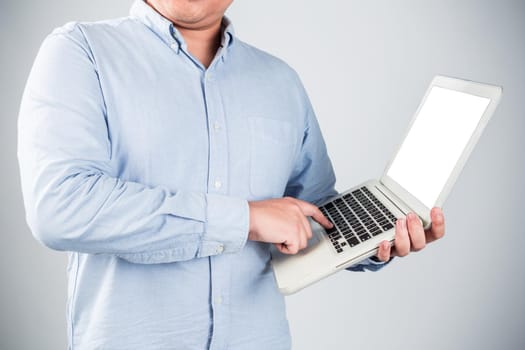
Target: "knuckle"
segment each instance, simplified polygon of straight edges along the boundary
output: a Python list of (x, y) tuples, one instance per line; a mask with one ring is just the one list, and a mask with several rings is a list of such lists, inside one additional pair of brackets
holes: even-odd
[(295, 199), (291, 197), (284, 197), (283, 200), (286, 204), (286, 205), (294, 207), (295, 205), (296, 207)]
[(432, 223), (436, 225), (440, 226), (444, 225), (444, 221), (443, 216), (439, 215), (437, 215), (434, 219), (433, 217)]
[(310, 203), (308, 203), (306, 202), (305, 206), (307, 210), (311, 212), (312, 214), (316, 214), (320, 213), (320, 212), (316, 206)]
[(291, 211), (292, 209), (294, 213), (298, 215), (298, 214), (302, 213), (302, 211), (300, 207), (297, 203), (293, 202), (289, 203), (291, 204)]

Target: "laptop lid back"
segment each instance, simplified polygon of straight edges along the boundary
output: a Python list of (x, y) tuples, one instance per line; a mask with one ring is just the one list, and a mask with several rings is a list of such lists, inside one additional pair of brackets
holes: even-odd
[(501, 97), (502, 91), (500, 87), (437, 75), (430, 85), (410, 124), (406, 136), (395, 155), (387, 166), (381, 180), (383, 184), (422, 218), (425, 227), (430, 224), (429, 210), (435, 206), (441, 207), (495, 109)]

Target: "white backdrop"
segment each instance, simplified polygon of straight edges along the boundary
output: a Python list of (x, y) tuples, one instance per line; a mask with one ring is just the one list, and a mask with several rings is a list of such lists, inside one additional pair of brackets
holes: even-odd
[[(236, 0), (228, 12), (240, 38), (287, 61), (301, 76), (318, 116), (338, 178), (337, 188), (343, 190), (366, 179), (379, 176), (405, 132), (408, 123), (432, 77), (438, 73), (497, 84), (504, 87), (503, 99), (444, 207), (448, 226), (445, 238), (421, 252), (395, 261), (378, 273), (341, 273), (286, 299), (295, 350), (326, 349), (521, 349), (525, 348), (525, 274), (522, 269), (525, 228), (521, 223), (525, 173), (524, 157), (525, 35), (525, 2), (521, 0), (434, 0), (318, 1)], [(40, 42), (53, 28), (71, 20), (92, 20), (127, 15), (131, 0), (67, 1), (63, 0), (29, 1), (2, 0), (0, 4), (1, 163), (2, 167), (1, 195), (0, 272), (0, 349), (62, 349), (66, 343), (65, 310), (66, 291), (65, 254), (47, 250), (34, 241), (25, 225), (16, 162), (16, 118), (22, 89)], [(420, 159), (420, 165), (432, 171), (432, 160)]]

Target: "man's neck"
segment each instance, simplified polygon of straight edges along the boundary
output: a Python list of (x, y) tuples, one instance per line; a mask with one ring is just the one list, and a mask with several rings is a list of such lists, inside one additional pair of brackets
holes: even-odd
[(207, 68), (212, 62), (220, 45), (222, 32), (221, 27), (221, 21), (219, 21), (210, 26), (205, 28), (195, 29), (181, 27), (175, 24), (175, 26), (184, 38), (189, 52)]
[(207, 68), (212, 62), (220, 45), (221, 39), (221, 25), (224, 12), (214, 13), (210, 16), (204, 17), (198, 19), (187, 17), (185, 13), (176, 13), (163, 1), (146, 0), (146, 3), (164, 17), (171, 21), (183, 37), (186, 43), (188, 51)]

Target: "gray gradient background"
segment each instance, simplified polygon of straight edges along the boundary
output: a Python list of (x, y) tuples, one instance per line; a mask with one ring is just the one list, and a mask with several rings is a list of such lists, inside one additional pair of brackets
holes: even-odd
[[(445, 205), (448, 229), (446, 237), (422, 252), (394, 262), (379, 273), (341, 273), (286, 299), (295, 349), (376, 349), (384, 347), (395, 349), (525, 349), (525, 274), (523, 270), (525, 239), (523, 220), (525, 127), (525, 0), (502, 0), (362, 1), (236, 0), (229, 11), (239, 37), (284, 59), (299, 72), (315, 107), (338, 178), (337, 189), (343, 190), (366, 179), (379, 176), (405, 132), (407, 124), (431, 78), (439, 73), (499, 84), (504, 87), (503, 99)], [(93, 20), (127, 15), (131, 0), (49, 1), (0, 0), (0, 114), (1, 213), (0, 250), (0, 349), (65, 349), (66, 254), (45, 249), (34, 240), (25, 224), (16, 159), (16, 119), (22, 89), (40, 42), (53, 28), (71, 20)], [(431, 170), (431, 159), (416, 160)]]

